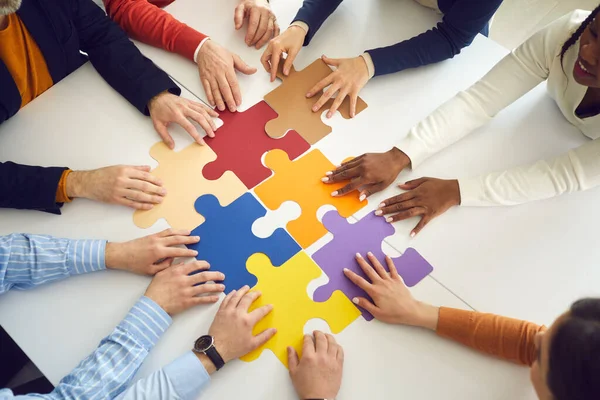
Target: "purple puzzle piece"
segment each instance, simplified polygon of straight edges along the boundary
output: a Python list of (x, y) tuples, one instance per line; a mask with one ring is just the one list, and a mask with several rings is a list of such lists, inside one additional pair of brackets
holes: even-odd
[[(352, 225), (335, 211), (328, 211), (323, 218), (323, 224), (334, 236), (333, 240), (313, 254), (313, 259), (323, 270), (329, 278), (329, 283), (316, 289), (313, 297), (315, 301), (323, 302), (329, 299), (334, 290), (340, 290), (350, 299), (357, 297), (369, 297), (364, 291), (353, 284), (343, 273), (343, 268), (348, 268), (361, 276), (365, 276), (355, 259), (355, 255), (357, 252), (364, 256), (369, 250), (385, 267), (385, 255), (382, 250), (382, 243), (385, 238), (394, 234), (395, 229), (381, 217), (371, 213)], [(425, 260), (420, 255), (416, 250), (410, 248), (401, 256), (394, 259), (399, 273), (403, 278), (408, 286), (413, 286), (430, 273), (434, 268)], [(364, 318), (368, 321), (372, 320), (373, 316), (365, 310), (361, 310)]]

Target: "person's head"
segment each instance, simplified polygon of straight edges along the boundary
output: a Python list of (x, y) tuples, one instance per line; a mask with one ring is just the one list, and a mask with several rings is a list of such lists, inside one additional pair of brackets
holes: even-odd
[(560, 316), (546, 332), (538, 334), (536, 338), (537, 359), (531, 367), (531, 380), (540, 400), (591, 400), (600, 399), (600, 299), (584, 299), (578, 301), (571, 306), (570, 310)]
[(21, 5), (22, 0), (0, 0), (0, 16), (4, 16), (15, 13), (20, 7)]

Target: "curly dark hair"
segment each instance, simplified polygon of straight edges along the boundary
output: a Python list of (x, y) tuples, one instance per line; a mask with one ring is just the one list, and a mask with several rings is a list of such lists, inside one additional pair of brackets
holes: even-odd
[(587, 27), (593, 20), (596, 16), (600, 10), (600, 5), (597, 6), (583, 22), (571, 36), (563, 45), (560, 54), (560, 60), (562, 65), (564, 56), (567, 50), (577, 42), (584, 31)]

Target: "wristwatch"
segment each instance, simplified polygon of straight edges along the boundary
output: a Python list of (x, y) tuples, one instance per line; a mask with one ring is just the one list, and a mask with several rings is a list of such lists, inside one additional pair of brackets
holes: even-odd
[(226, 364), (219, 353), (214, 345), (214, 337), (207, 335), (203, 335), (196, 340), (194, 344), (193, 351), (197, 353), (205, 354), (211, 361), (215, 366), (218, 371)]

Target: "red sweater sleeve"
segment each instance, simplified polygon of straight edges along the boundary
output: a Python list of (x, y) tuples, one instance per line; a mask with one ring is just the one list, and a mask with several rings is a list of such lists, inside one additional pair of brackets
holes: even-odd
[(162, 48), (168, 51), (177, 53), (193, 61), (194, 52), (202, 40), (207, 36), (180, 22), (167, 12), (159, 8), (169, 4), (171, 0), (103, 0), (108, 15), (117, 23), (133, 38), (156, 47)]

